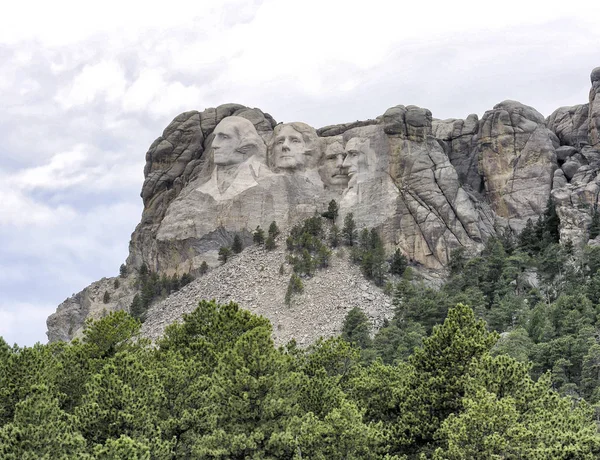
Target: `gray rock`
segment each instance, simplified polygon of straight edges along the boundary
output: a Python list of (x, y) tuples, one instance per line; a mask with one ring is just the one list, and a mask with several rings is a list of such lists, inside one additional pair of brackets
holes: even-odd
[(556, 169), (554, 173), (553, 179), (552, 190), (557, 189), (565, 186), (568, 182), (562, 169)]
[(391, 135), (399, 135), (403, 138), (418, 141), (423, 141), (431, 134), (432, 118), (431, 112), (427, 109), (420, 108), (415, 106), (408, 106), (398, 105), (387, 110), (382, 116), (384, 133)]
[(588, 143), (588, 126), (589, 104), (582, 104), (570, 107), (562, 107), (556, 110), (547, 118), (546, 123), (549, 129), (555, 133), (563, 146), (570, 146), (578, 148)]
[(564, 145), (556, 149), (556, 151), (557, 161), (562, 162), (566, 161), (567, 159), (579, 151), (574, 147), (568, 145)]
[(592, 86), (589, 95), (589, 144), (593, 147), (600, 150), (600, 67), (596, 67), (591, 74), (591, 80)]
[(570, 159), (564, 163), (561, 168), (567, 180), (570, 181), (581, 166), (581, 163), (572, 159)]
[(555, 149), (558, 145), (558, 138), (546, 127), (543, 116), (534, 109), (515, 101), (504, 101), (485, 113), (480, 123), (477, 141), (477, 150), (479, 161), (479, 169), (484, 177), (485, 191), (493, 209), (498, 216), (507, 219), (513, 229), (520, 231), (528, 218), (536, 218), (544, 209), (550, 194), (554, 172), (557, 167)]
[[(236, 299), (246, 308), (267, 315), (277, 327), (276, 338), (280, 344), (295, 336), (308, 345), (319, 335), (331, 336), (338, 332), (345, 313), (356, 304), (365, 308), (376, 327), (392, 307), (379, 290), (363, 282), (356, 267), (333, 263), (331, 269), (305, 282), (305, 293), (289, 308), (282, 303), (291, 267), (283, 266), (288, 278), (278, 275), (284, 256), (282, 248), (285, 232), (298, 221), (324, 211), (333, 198), (340, 204), (339, 226), (351, 211), (359, 228), (376, 228), (389, 254), (397, 249), (423, 270), (433, 270), (428, 280), (440, 281), (440, 273), (455, 247), (477, 254), (498, 226), (509, 225), (518, 232), (529, 217), (535, 219), (543, 211), (552, 190), (560, 220), (561, 241), (571, 240), (578, 248), (587, 241), (591, 212), (600, 194), (600, 149), (598, 138), (600, 115), (600, 68), (593, 70), (589, 104), (558, 109), (546, 120), (534, 109), (514, 101), (503, 101), (479, 119), (473, 114), (464, 119), (433, 120), (430, 110), (413, 106), (396, 105), (376, 119), (329, 126), (316, 130), (302, 123), (277, 124), (269, 114), (234, 103), (178, 115), (150, 147), (146, 156), (142, 219), (132, 236), (127, 264), (133, 272), (119, 289), (111, 289), (112, 279), (98, 281), (64, 302), (48, 320), (49, 340), (68, 340), (80, 334), (86, 317), (101, 317), (105, 312), (128, 308), (135, 293), (136, 269), (144, 263), (153, 271), (166, 275), (195, 272), (204, 260), (213, 268), (209, 274), (151, 309), (145, 331), (153, 338), (169, 323), (195, 307), (198, 298)], [(265, 229), (275, 220), (283, 231), (279, 249), (270, 254), (251, 247), (222, 267), (217, 260), (218, 247), (231, 244), (236, 233), (246, 245), (252, 245), (252, 231), (259, 225)], [(110, 293), (111, 301), (105, 305), (102, 300), (104, 290)]]
[(433, 120), (432, 125), (432, 130), (433, 134), (440, 142), (451, 162), (457, 171), (460, 182), (474, 191), (481, 192), (483, 185), (483, 181), (478, 169), (478, 161), (476, 148), (476, 142), (479, 125), (479, 121), (476, 114), (471, 114), (464, 120), (448, 119), (450, 120)]

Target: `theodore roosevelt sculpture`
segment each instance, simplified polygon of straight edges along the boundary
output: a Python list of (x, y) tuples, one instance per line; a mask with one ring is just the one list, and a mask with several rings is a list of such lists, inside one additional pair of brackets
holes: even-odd
[(258, 134), (253, 124), (245, 118), (236, 116), (231, 116), (223, 119), (215, 128), (213, 133), (214, 137), (212, 143), (213, 162), (214, 168), (207, 182), (200, 186), (197, 190), (212, 196), (217, 201), (230, 199), (242, 192), (256, 185), (259, 177), (267, 175), (268, 171), (265, 164), (266, 146)]
[(341, 141), (337, 141), (327, 146), (321, 166), (319, 168), (319, 174), (327, 189), (341, 190), (347, 188), (349, 180), (348, 171), (343, 165), (346, 155), (344, 148)]

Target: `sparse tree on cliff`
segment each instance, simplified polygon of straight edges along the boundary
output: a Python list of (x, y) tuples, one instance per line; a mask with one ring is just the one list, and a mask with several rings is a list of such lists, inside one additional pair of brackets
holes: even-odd
[(237, 254), (241, 253), (243, 248), (242, 243), (240, 236), (237, 233), (234, 237), (233, 243), (231, 248), (234, 253)]
[(263, 229), (259, 226), (257, 226), (255, 231), (253, 234), (253, 240), (255, 244), (260, 245), (264, 244), (264, 233)]

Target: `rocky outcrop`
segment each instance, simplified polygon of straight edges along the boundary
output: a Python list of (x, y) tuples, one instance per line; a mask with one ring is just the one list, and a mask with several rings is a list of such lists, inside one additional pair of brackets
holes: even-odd
[(465, 120), (459, 119), (437, 120), (433, 120), (432, 127), (434, 136), (438, 139), (450, 161), (456, 170), (461, 184), (468, 187), (473, 191), (479, 193), (483, 192), (483, 180), (478, 168), (478, 160), (476, 152), (476, 145), (477, 135), (479, 128), (479, 120), (477, 114), (471, 114)]
[(515, 101), (504, 101), (485, 113), (481, 121), (477, 139), (477, 153), (479, 161), (479, 169), (484, 178), (485, 193), (496, 215), (506, 220), (513, 230), (520, 231), (528, 218), (536, 218), (545, 209), (552, 187), (552, 180), (557, 166), (555, 149), (560, 145), (555, 134), (546, 127), (544, 117), (534, 109)]
[(560, 226), (561, 242), (570, 241), (577, 248), (585, 244), (589, 237), (589, 228), (593, 213), (597, 210), (600, 191), (600, 179), (597, 174), (600, 167), (600, 146), (598, 135), (600, 123), (600, 67), (593, 70), (591, 74), (591, 86), (588, 104), (561, 108), (554, 112), (548, 119), (548, 126), (555, 131), (562, 144), (557, 150), (557, 159), (561, 172), (554, 184), (552, 194), (561, 222)]
[(596, 67), (591, 74), (591, 81), (592, 85), (589, 96), (589, 113), (588, 117), (589, 129), (589, 143), (592, 148), (596, 149), (600, 149), (600, 67)]
[[(204, 261), (215, 270), (151, 311), (147, 326), (150, 335), (172, 319), (168, 312), (194, 308), (198, 296), (213, 296), (223, 301), (234, 296), (242, 305), (272, 318), (284, 338), (305, 336), (309, 342), (315, 338), (301, 328), (322, 323), (320, 314), (336, 319), (322, 331), (327, 335), (338, 331), (343, 312), (363, 298), (352, 290), (337, 292), (332, 277), (320, 291), (318, 278), (305, 281), (317, 294), (296, 313), (290, 313), (282, 303), (287, 281), (271, 272), (284, 261), (281, 251), (259, 257), (255, 251), (237, 258), (241, 265), (220, 267), (217, 258), (219, 247), (231, 245), (236, 234), (249, 246), (256, 226), (266, 229), (274, 220), (284, 232), (300, 220), (325, 211), (331, 199), (340, 205), (339, 227), (351, 212), (358, 228), (376, 228), (388, 252), (400, 250), (417, 270), (442, 269), (455, 248), (463, 248), (475, 254), (498, 228), (509, 225), (515, 232), (542, 213), (552, 192), (561, 222), (561, 238), (580, 246), (587, 241), (589, 223), (600, 193), (600, 179), (596, 178), (600, 165), (600, 68), (593, 70), (588, 104), (559, 108), (545, 120), (537, 110), (515, 101), (504, 101), (485, 113), (480, 120), (475, 113), (463, 119), (436, 120), (425, 107), (395, 105), (375, 119), (338, 124), (316, 129), (300, 122), (277, 124), (269, 114), (234, 103), (178, 115), (151, 146), (146, 156), (142, 219), (132, 235), (127, 266), (133, 273), (128, 286), (110, 292), (111, 301), (104, 305), (98, 296), (110, 287), (111, 280), (101, 280), (65, 302), (48, 321), (50, 340), (71, 339), (81, 328), (85, 319), (111, 309), (127, 308), (135, 291), (135, 271), (143, 264), (162, 274), (195, 273)], [(349, 271), (337, 272), (333, 269), (322, 276), (346, 277)], [(337, 303), (328, 293), (344, 300), (335, 312), (326, 309)], [(266, 278), (254, 270), (253, 264), (262, 264)], [(380, 299), (372, 286), (366, 285), (369, 296)], [(271, 282), (275, 290), (266, 292), (263, 286)], [(235, 284), (236, 277), (244, 281), (244, 288)], [(266, 267), (262, 257), (276, 265)]]
[(578, 148), (588, 143), (588, 126), (589, 104), (583, 104), (570, 107), (562, 107), (553, 112), (546, 120), (547, 127), (556, 134), (560, 142), (561, 146), (569, 146)]
[[(128, 310), (136, 291), (134, 274), (124, 278), (104, 278), (91, 284), (80, 292), (68, 298), (58, 306), (56, 312), (49, 316), (47, 320), (48, 331), (47, 335), (50, 342), (71, 340), (76, 337), (80, 338), (86, 319), (99, 319), (111, 311)], [(105, 303), (105, 293), (108, 293), (108, 298)]]

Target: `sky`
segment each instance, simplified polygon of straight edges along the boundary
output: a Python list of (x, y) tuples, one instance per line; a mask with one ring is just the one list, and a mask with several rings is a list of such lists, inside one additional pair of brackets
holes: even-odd
[(46, 341), (46, 318), (64, 300), (101, 277), (116, 276), (127, 255), (130, 236), (141, 217), (143, 169), (147, 148), (177, 114), (233, 102), (260, 108), (282, 122), (303, 121), (315, 127), (377, 117), (391, 106), (412, 104), (430, 109), (435, 118), (464, 118), (473, 112), (480, 116), (502, 100), (513, 99), (534, 107), (546, 117), (560, 106), (587, 103), (591, 70), (600, 65), (600, 7), (588, 1), (455, 1), (403, 2), (396, 0), (345, 1), (323, 0), (231, 0), (150, 2), (132, 1), (20, 1), (4, 5), (0, 19), (0, 334), (7, 342), (27, 346)]

